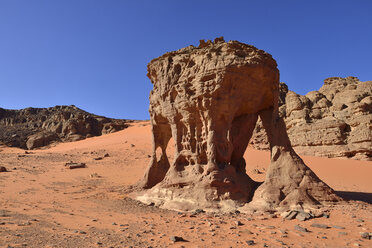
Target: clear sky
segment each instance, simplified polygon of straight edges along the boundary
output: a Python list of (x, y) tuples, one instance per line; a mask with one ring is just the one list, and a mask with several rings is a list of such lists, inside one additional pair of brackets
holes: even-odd
[(198, 45), (200, 39), (212, 39), (223, 35), (226, 41), (236, 40), (253, 45), (272, 54), (278, 63), (281, 74), (281, 81), (286, 82), (291, 90), (303, 94), (320, 88), (325, 78), (333, 76), (356, 76), (362, 81), (372, 81), (372, 0), (324, 0), (320, 1), (290, 0), (244, 0), (240, 1), (228, 0), (221, 1), (168, 0), (52, 0), (0, 0), (0, 107), (15, 109), (29, 107), (48, 107), (56, 105), (74, 105), (93, 113), (110, 117), (134, 119), (148, 119), (148, 97), (152, 86), (146, 75), (147, 64), (151, 59), (159, 56), (168, 51), (176, 50), (189, 45)]

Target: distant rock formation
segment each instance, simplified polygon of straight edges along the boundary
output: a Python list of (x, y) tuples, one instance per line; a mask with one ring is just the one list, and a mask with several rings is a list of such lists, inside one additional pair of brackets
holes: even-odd
[[(325, 79), (323, 86), (317, 91), (311, 91), (304, 96), (288, 90), (288, 86), (283, 83), (280, 84), (279, 113), (284, 119), (289, 137), (292, 145), (298, 154), (314, 156), (335, 157), (342, 157), (363, 160), (372, 160), (372, 81), (361, 82), (355, 77), (339, 78), (339, 76)], [(261, 121), (259, 121), (256, 126), (250, 145), (258, 149), (269, 149), (269, 143)]]
[[(152, 159), (141, 185), (146, 190), (137, 199), (149, 203), (153, 203), (166, 208), (182, 210), (194, 210), (199, 208), (217, 210), (232, 207), (237, 208), (251, 201), (250, 206), (260, 209), (274, 209), (278, 207), (290, 207), (299, 205), (307, 207), (324, 202), (335, 201), (339, 199), (330, 187), (321, 181), (304, 163), (291, 147), (283, 120), (278, 116), (279, 74), (276, 62), (269, 54), (250, 45), (234, 41), (225, 42), (222, 37), (212, 41), (201, 41), (199, 47), (190, 46), (164, 55), (151, 61), (148, 66), (148, 75), (154, 87), (150, 94), (150, 113), (153, 136), (153, 150)], [(243, 156), (253, 132), (258, 116), (260, 116), (268, 136), (271, 150), (271, 163), (264, 183), (260, 184), (254, 181), (246, 174), (245, 163)], [(175, 142), (174, 161), (169, 161), (165, 150), (171, 137)]]
[(72, 105), (70, 106), (58, 106), (47, 108), (29, 108), (18, 110), (9, 110), (0, 108), (0, 142), (8, 146), (19, 147), (25, 149), (32, 149), (48, 145), (53, 142), (68, 141), (75, 141), (121, 130), (127, 127), (128, 120), (113, 119), (91, 114)]

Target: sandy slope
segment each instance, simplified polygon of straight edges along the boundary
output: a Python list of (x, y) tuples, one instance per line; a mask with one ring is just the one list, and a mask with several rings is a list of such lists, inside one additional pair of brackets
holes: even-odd
[[(372, 231), (372, 205), (364, 202), (372, 203), (372, 162), (308, 157), (302, 157), (319, 177), (336, 190), (350, 199), (361, 199), (365, 201), (350, 201), (330, 208), (330, 218), (319, 218), (304, 222), (296, 220), (288, 221), (274, 215), (258, 213), (253, 215), (237, 214), (199, 214), (195, 216), (143, 205), (126, 197), (129, 187), (141, 178), (147, 165), (151, 151), (151, 130), (148, 122), (138, 122), (127, 129), (119, 132), (76, 142), (60, 144), (47, 149), (34, 151), (28, 155), (21, 149), (0, 147), (0, 166), (5, 166), (10, 172), (0, 173), (0, 247), (14, 246), (43, 247), (212, 247), (247, 247), (246, 240), (254, 240), (257, 247), (300, 247), (355, 247), (356, 243), (363, 247), (372, 247), (372, 241), (361, 239), (360, 232)], [(247, 173), (256, 180), (263, 180), (265, 175), (255, 173), (254, 169), (264, 172), (269, 162), (268, 152), (248, 149), (245, 155), (247, 163)], [(64, 168), (64, 164), (71, 161), (87, 163), (87, 168), (70, 170)], [(293, 227), (298, 224), (309, 229), (310, 233), (298, 233)], [(314, 222), (330, 225), (330, 229), (322, 229), (310, 226)], [(181, 236), (189, 242), (175, 242), (170, 240), (171, 235)], [(237, 226), (235, 221), (240, 221), (245, 225)], [(333, 225), (341, 226), (346, 229), (336, 229)], [(103, 157), (107, 152), (109, 157)]]

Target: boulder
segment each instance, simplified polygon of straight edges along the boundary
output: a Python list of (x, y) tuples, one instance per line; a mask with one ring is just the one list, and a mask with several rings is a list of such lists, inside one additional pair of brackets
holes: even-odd
[(29, 136), (27, 142), (26, 141), (27, 149), (33, 149), (45, 146), (49, 144), (53, 141), (55, 141), (59, 138), (58, 137), (55, 133), (43, 132), (42, 132), (32, 135)]

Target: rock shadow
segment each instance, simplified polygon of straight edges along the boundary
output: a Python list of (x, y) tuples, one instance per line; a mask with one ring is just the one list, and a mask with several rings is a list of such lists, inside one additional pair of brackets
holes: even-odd
[(361, 192), (343, 191), (336, 191), (336, 194), (346, 200), (350, 200), (361, 201), (367, 203), (372, 204), (372, 193)]

